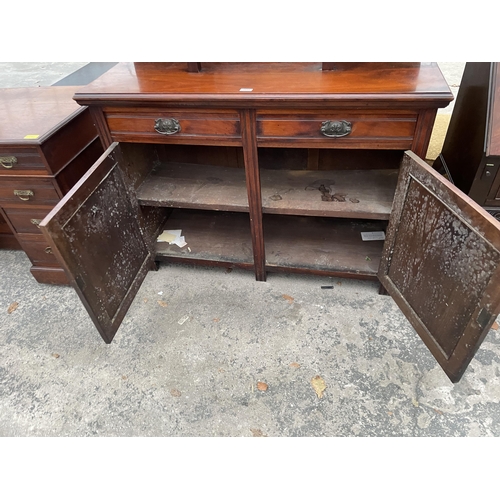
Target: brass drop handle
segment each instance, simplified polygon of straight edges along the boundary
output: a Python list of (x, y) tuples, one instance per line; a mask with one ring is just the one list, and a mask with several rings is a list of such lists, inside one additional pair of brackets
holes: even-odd
[(34, 192), (31, 190), (14, 190), (14, 195), (18, 197), (20, 200), (25, 201), (30, 201), (30, 197), (34, 197)]
[(50, 254), (54, 253), (53, 252), (51, 247), (49, 246), (48, 245), (45, 249), (45, 253)]
[(352, 129), (352, 123), (345, 120), (335, 121), (328, 120), (324, 122), (323, 121), (321, 126), (320, 131), (324, 136), (329, 137), (335, 138), (342, 137), (346, 136), (350, 134)]
[(8, 156), (4, 157), (0, 157), (0, 165), (5, 168), (8, 169), (13, 168), (14, 164), (16, 164), (18, 160), (15, 156)]
[(39, 228), (40, 222), (41, 224), (41, 219), (30, 219), (30, 222), (38, 228)]
[(155, 131), (161, 134), (166, 135), (172, 135), (177, 133), (181, 131), (181, 127), (179, 121), (173, 118), (160, 118), (155, 121), (155, 125), (154, 127)]

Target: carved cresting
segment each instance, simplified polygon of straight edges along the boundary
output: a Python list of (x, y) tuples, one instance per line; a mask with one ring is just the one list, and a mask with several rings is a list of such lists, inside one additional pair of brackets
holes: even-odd
[(332, 137), (336, 138), (345, 136), (349, 135), (352, 129), (351, 122), (345, 121), (346, 120), (334, 121), (328, 120), (324, 122), (323, 121), (320, 130), (322, 134), (328, 137)]
[(154, 129), (159, 133), (166, 135), (172, 135), (181, 131), (181, 127), (177, 119), (171, 118), (160, 118), (155, 121)]

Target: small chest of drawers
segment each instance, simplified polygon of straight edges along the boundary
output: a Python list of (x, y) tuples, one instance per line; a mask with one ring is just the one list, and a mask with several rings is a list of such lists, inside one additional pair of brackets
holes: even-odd
[(31, 273), (40, 283), (61, 284), (68, 283), (66, 275), (38, 227), (41, 221), (104, 151), (88, 109), (77, 104), (72, 98), (78, 87), (53, 87), (0, 89), (0, 248), (23, 248), (32, 264)]

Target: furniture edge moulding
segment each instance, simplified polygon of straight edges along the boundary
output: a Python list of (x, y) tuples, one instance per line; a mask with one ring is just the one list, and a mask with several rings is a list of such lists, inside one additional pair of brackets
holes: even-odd
[(441, 108), (446, 107), (453, 99), (452, 92), (443, 94), (410, 94), (406, 93), (392, 94), (390, 98), (385, 94), (336, 94), (332, 93), (310, 94), (284, 94), (256, 93), (240, 94), (182, 94), (152, 93), (139, 95), (134, 93), (110, 94), (75, 94), (74, 98), (79, 104), (92, 107), (106, 108), (106, 106), (139, 108), (144, 107), (187, 107), (214, 108), (221, 107), (238, 109), (259, 108), (289, 108), (292, 101), (294, 108), (302, 109), (306, 108), (321, 109), (326, 105), (338, 108), (355, 107), (359, 109), (379, 108), (386, 109), (412, 109)]

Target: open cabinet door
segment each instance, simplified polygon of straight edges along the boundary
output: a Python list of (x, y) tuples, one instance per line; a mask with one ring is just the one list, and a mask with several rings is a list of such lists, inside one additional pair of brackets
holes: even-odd
[(39, 226), (49, 242), (105, 342), (110, 343), (114, 336), (151, 265), (154, 257), (143, 236), (139, 209), (128, 179), (121, 170), (117, 159), (121, 157), (120, 146), (115, 142), (47, 216)]
[(406, 152), (403, 160), (378, 276), (382, 284), (393, 298), (444, 370), (452, 382), (458, 382), (490, 328), (500, 310), (500, 223), (413, 153)]

